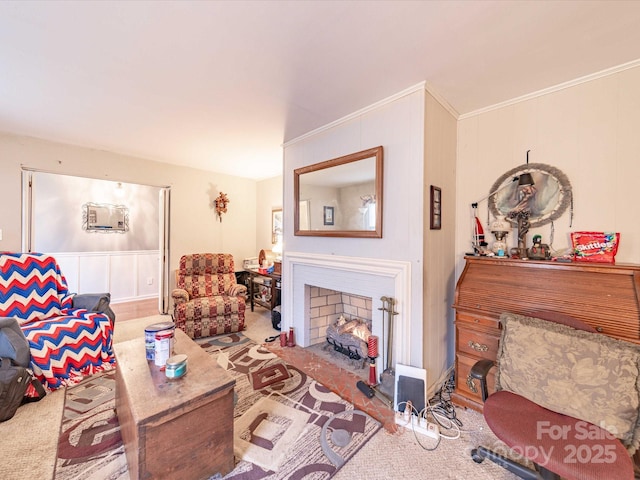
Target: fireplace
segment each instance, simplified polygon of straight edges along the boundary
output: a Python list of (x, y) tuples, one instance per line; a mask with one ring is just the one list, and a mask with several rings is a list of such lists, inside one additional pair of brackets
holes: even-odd
[[(409, 262), (328, 255), (287, 252), (284, 259), (285, 292), (283, 306), (283, 328), (294, 327), (297, 344), (305, 348), (318, 341), (312, 337), (311, 296), (312, 287), (349, 293), (355, 296), (371, 298), (371, 306), (372, 334), (378, 336), (381, 346), (386, 346), (387, 339), (382, 311), (382, 297), (393, 297), (396, 301), (397, 314), (394, 319), (393, 350), (394, 363), (410, 364), (410, 272), (411, 266)], [(386, 365), (386, 348), (380, 348), (379, 365)]]
[(326, 342), (327, 329), (332, 325), (342, 316), (348, 321), (358, 319), (371, 322), (372, 318), (372, 299), (369, 297), (313, 286), (307, 285), (305, 289), (309, 288), (309, 305), (310, 309), (309, 314), (310, 319), (309, 345), (312, 345)]

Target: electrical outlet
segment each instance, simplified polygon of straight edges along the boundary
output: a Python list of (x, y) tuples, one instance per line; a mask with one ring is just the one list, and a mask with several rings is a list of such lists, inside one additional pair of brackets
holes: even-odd
[(440, 436), (439, 432), (439, 428), (437, 424), (428, 422), (427, 425), (426, 435), (436, 439)]
[(147, 285), (152, 285), (153, 283), (153, 277), (148, 277), (147, 280)]

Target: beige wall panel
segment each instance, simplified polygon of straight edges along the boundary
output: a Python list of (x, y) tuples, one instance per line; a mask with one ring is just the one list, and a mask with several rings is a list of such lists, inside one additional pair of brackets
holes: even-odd
[[(639, 176), (638, 155), (640, 148), (640, 68), (636, 67), (508, 106), (462, 119), (458, 126), (458, 226), (456, 245), (459, 258), (470, 249), (471, 229), (469, 210), (471, 203), (486, 195), (497, 178), (508, 170), (526, 162), (526, 150), (530, 149), (530, 162), (543, 163), (559, 168), (568, 176), (574, 192), (574, 218), (571, 226), (568, 212), (555, 222), (555, 237), (553, 246), (560, 252), (570, 247), (570, 232), (579, 230), (616, 231), (622, 233), (617, 262), (640, 263), (640, 213), (636, 207), (636, 183)], [(534, 234), (541, 234), (547, 242), (551, 234), (550, 224), (529, 231), (528, 242)], [(486, 200), (479, 207), (481, 222), (486, 223)], [(456, 270), (459, 275), (463, 263), (459, 259)], [(510, 247), (515, 245), (514, 234), (509, 237)]]

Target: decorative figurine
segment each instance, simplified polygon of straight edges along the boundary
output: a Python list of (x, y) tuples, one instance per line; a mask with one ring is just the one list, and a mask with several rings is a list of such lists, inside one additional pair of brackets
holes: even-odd
[(541, 243), (542, 236), (538, 235), (533, 235), (533, 246), (528, 249), (528, 258), (535, 260), (550, 260), (551, 256), (549, 245)]

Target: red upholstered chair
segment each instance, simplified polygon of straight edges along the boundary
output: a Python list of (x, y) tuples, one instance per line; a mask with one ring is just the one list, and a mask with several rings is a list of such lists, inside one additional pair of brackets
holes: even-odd
[[(471, 452), (473, 460), (480, 463), (487, 458), (524, 479), (574, 479), (579, 480), (634, 479), (634, 470), (631, 456), (638, 446), (638, 401), (637, 382), (640, 353), (638, 346), (599, 334), (588, 325), (574, 318), (550, 312), (536, 312), (533, 319), (504, 313), (500, 319), (503, 330), (497, 359), (496, 392), (488, 397), (486, 376), (495, 363), (487, 359), (480, 361), (471, 369), (471, 376), (479, 380), (484, 404), (483, 415), (492, 432), (509, 447), (507, 456), (481, 446)], [(610, 404), (619, 407), (621, 412), (610, 411)], [(615, 421), (627, 420), (628, 429)], [(611, 378), (620, 380), (620, 384), (611, 386)], [(527, 460), (534, 465), (531, 469), (523, 465)], [(539, 352), (544, 358), (534, 356)], [(593, 423), (600, 423), (606, 430)], [(612, 387), (616, 393), (610, 394)]]
[(176, 273), (176, 288), (172, 293), (174, 304), (174, 320), (176, 327), (181, 329), (192, 339), (242, 331), (244, 327), (246, 286), (237, 284), (235, 275), (233, 255), (227, 254), (201, 253), (181, 256), (179, 267)]

